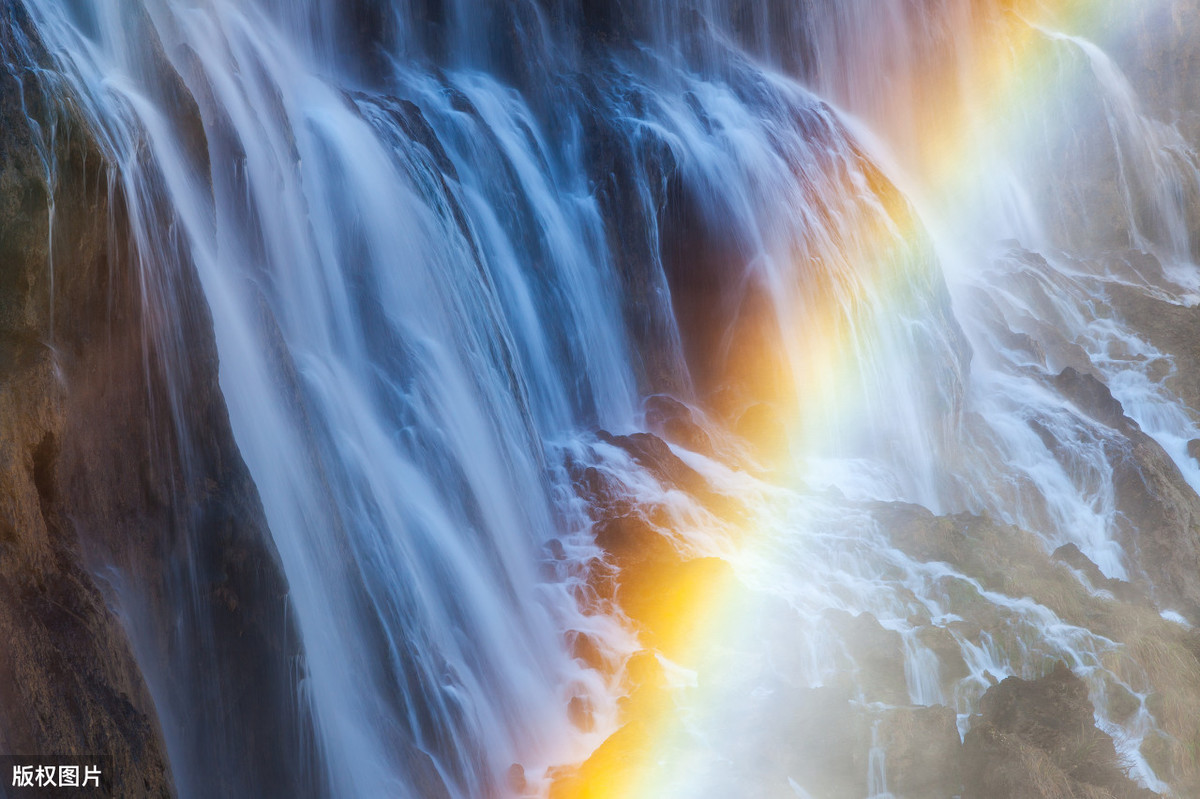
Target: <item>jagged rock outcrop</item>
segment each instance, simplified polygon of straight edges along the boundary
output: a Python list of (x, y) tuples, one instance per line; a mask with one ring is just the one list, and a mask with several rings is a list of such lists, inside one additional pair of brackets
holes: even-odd
[(646, 422), (652, 431), (671, 441), (691, 451), (711, 455), (713, 451), (713, 443), (709, 434), (697, 421), (691, 408), (670, 396), (660, 394), (651, 396), (644, 402)]
[(1067, 799), (1071, 797), (1107, 797), (1113, 799), (1151, 799), (1156, 795), (1132, 782), (1121, 767), (1112, 738), (1093, 725), (1094, 710), (1084, 682), (1060, 661), (1048, 675), (1030, 682), (1013, 676), (992, 687), (984, 696), (963, 743), (964, 799)]
[(1161, 603), (1183, 613), (1195, 622), (1200, 620), (1200, 580), (1195, 579), (1200, 570), (1200, 498), (1187, 482), (1169, 455), (1128, 416), (1106, 386), (1095, 377), (1068, 367), (1053, 379), (1054, 386), (1083, 413), (1118, 432), (1120, 436), (1106, 440), (1104, 449), (1113, 468), (1113, 485), (1124, 549), (1130, 553), (1136, 569), (1148, 577), (1154, 593)]

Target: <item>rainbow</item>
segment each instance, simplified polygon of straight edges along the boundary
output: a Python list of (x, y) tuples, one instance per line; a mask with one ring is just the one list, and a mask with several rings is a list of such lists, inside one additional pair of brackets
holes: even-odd
[[(747, 635), (746, 620), (766, 611), (764, 600), (748, 590), (728, 563), (716, 558), (681, 559), (621, 574), (620, 592), (633, 606), (624, 608), (638, 625), (644, 649), (624, 665), (623, 723), (580, 765), (551, 771), (551, 799), (624, 799), (698, 796), (706, 791), (694, 781), (702, 774), (688, 717), (712, 711), (711, 705), (731, 700), (719, 685), (707, 683), (704, 666)], [(830, 445), (829, 430), (853, 425), (865, 413), (860, 366), (879, 331), (870, 329), (881, 318), (919, 311), (912, 304), (911, 248), (924, 237), (924, 222), (901, 201), (888, 206), (888, 225), (876, 218), (860, 220), (864, 228), (849, 233), (854, 243), (847, 259), (856, 274), (812, 295), (799, 322), (781, 323), (781, 339), (794, 343), (791, 353), (762, 355), (750, 371), (751, 385), (794, 408), (786, 417), (791, 454), (771, 453), (787, 462), (772, 473), (772, 481), (797, 486), (819, 482), (820, 456)], [(948, 65), (943, 74), (923, 75), (914, 151), (898, 157), (909, 176), (903, 188), (920, 193), (923, 201), (943, 209), (975, 205), (996, 135), (1010, 136), (1056, 97), (1046, 97), (1047, 29), (1088, 31), (1116, 6), (1099, 0), (1001, 0), (985, 12), (970, 12), (969, 63)], [(765, 547), (776, 523), (754, 509), (741, 517), (718, 507), (713, 516), (739, 548)], [(779, 795), (800, 796), (795, 786), (780, 784)], [(779, 392), (781, 382), (796, 388)], [(780, 368), (792, 373), (781, 381)]]

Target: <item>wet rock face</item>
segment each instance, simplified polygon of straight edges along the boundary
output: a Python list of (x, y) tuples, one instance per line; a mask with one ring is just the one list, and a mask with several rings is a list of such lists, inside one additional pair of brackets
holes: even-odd
[[(1200, 74), (1200, 31), (1194, 23), (1200, 6), (1195, 0), (1179, 0), (1131, 5), (1115, 0), (1105, 0), (1099, 3), (1091, 3), (1088, 14), (1070, 17), (1087, 22), (1083, 34), (1105, 45), (1137, 90), (1140, 99), (1154, 116), (1177, 123), (1188, 140), (1194, 143), (1200, 135), (1200, 88), (1191, 77)], [(1074, 5), (1083, 5), (1083, 0), (1073, 0)]]
[(866, 613), (854, 616), (844, 611), (830, 610), (825, 613), (857, 667), (856, 678), (868, 701), (878, 701), (898, 705), (908, 703), (908, 691), (903, 668), (897, 669), (897, 664), (902, 664), (904, 659), (903, 643), (900, 635), (893, 631), (885, 629), (873, 615)]
[(667, 395), (657, 394), (647, 398), (644, 404), (647, 425), (654, 431), (666, 439), (694, 452), (712, 455), (713, 445), (710, 436), (696, 420), (693, 411), (685, 404)]
[[(660, 265), (658, 225), (646, 223), (662, 215), (667, 201), (667, 180), (678, 169), (666, 139), (655, 135), (631, 137), (614, 115), (635, 119), (643, 114), (650, 99), (641, 90), (628, 91), (606, 65), (596, 64), (594, 76), (582, 82), (578, 107), (583, 134), (583, 158), (604, 220), (606, 242), (620, 287), (623, 322), (635, 346), (631, 348), (640, 384), (649, 392), (683, 392), (689, 381), (680, 366), (682, 357), (673, 341), (675, 325), (669, 300), (670, 291)], [(588, 41), (598, 41), (589, 32)]]
[[(64, 445), (68, 392), (55, 368), (50, 347), (48, 251), (48, 188), (35, 147), (34, 134), (20, 109), (20, 87), (9, 73), (0, 76), (0, 282), (4, 287), (0, 326), (4, 344), (0, 375), (0, 575), (0, 632), (6, 644), (0, 650), (0, 752), (31, 756), (56, 753), (101, 754), (110, 758), (112, 787), (117, 795), (168, 795), (171, 790), (170, 773), (151, 702), (121, 628), (83, 564), (80, 546), (65, 512), (71, 499), (62, 492), (57, 472)], [(62, 216), (79, 218), (91, 211), (78, 183), (64, 178), (61, 188), (81, 193), (64, 196)], [(93, 270), (104, 254), (95, 241), (81, 242), (64, 256), (64, 270), (86, 259)], [(20, 63), (11, 28), (14, 10), (4, 3), (0, 45), (7, 58)]]
[(1056, 388), (1083, 412), (1100, 422), (1125, 432), (1134, 424), (1125, 416), (1123, 407), (1119, 401), (1114, 398), (1108, 388), (1093, 375), (1081, 372), (1072, 367), (1067, 367), (1055, 377), (1053, 381)]
[(614, 436), (604, 431), (599, 431), (598, 438), (603, 442), (623, 449), (643, 468), (647, 469), (667, 485), (677, 486), (690, 492), (702, 494), (707, 492), (707, 483), (704, 478), (680, 460), (669, 448), (663, 440), (650, 433), (636, 433), (626, 436)]
[[(1141, 709), (1142, 700), (1130, 693), (1128, 685), (1147, 693), (1144, 705), (1164, 734), (1148, 736), (1140, 751), (1157, 773), (1184, 796), (1200, 792), (1200, 781), (1191, 752), (1196, 743), (1195, 717), (1200, 713), (1200, 652), (1193, 629), (1165, 620), (1145, 584), (1109, 579), (1073, 545), (1065, 545), (1048, 554), (1040, 539), (1023, 530), (969, 514), (939, 518), (923, 508), (909, 505), (886, 505), (875, 508), (875, 516), (887, 527), (894, 545), (924, 561), (943, 561), (989, 590), (1013, 597), (1027, 597), (1050, 610), (1066, 623), (1084, 627), (1120, 645), (1101, 659), (1111, 676), (1101, 678), (1095, 700), (1110, 720), (1123, 721)], [(948, 580), (943, 583), (949, 610), (962, 619), (948, 625), (949, 632), (975, 642), (984, 631), (1005, 651), (1018, 651), (1022, 645), (1011, 633), (1012, 617), (961, 581)], [(1031, 774), (1044, 772), (1040, 751), (1000, 747), (994, 757), (1005, 756)], [(928, 636), (940, 627), (922, 629), (922, 640), (940, 657), (943, 679), (955, 671), (944, 655), (954, 647), (935, 646)], [(1077, 721), (1093, 718), (1090, 711), (1077, 713)]]
[(1085, 556), (1074, 543), (1059, 546), (1051, 555), (1054, 560), (1064, 563), (1082, 573), (1094, 588), (1110, 591), (1116, 599), (1125, 602), (1136, 603), (1153, 606), (1147, 595), (1138, 587), (1126, 581), (1106, 577), (1095, 563)]
[(959, 794), (961, 790), (960, 768), (962, 751), (954, 710), (943, 706), (925, 707), (901, 707), (884, 714), (877, 729), (880, 744), (886, 748), (888, 785), (893, 795), (905, 797), (928, 797), (932, 799), (948, 799)]
[(1145, 799), (1155, 795), (1131, 781), (1120, 766), (1112, 739), (1093, 725), (1093, 709), (1085, 684), (1060, 661), (1049, 675), (1030, 682), (1012, 676), (987, 691), (981, 702), (980, 710), (963, 742), (964, 799), (988, 799), (1102, 796), (1118, 799)]
[[(1182, 613), (1194, 622), (1200, 619), (1200, 582), (1194, 576), (1200, 572), (1200, 499), (1163, 448), (1124, 413), (1122, 405), (1097, 377), (1068, 367), (1052, 379), (1053, 385), (1084, 415), (1116, 431), (1105, 443), (1106, 458), (1113, 468), (1112, 480), (1116, 505), (1120, 515), (1118, 522), (1124, 548), (1130, 555), (1134, 573), (1149, 579), (1154, 599), (1162, 605)], [(1184, 395), (1185, 400), (1194, 408), (1195, 398)]]
[[(139, 268), (124, 237), (120, 191), (109, 191), (107, 167), (89, 132), (44, 93), (33, 69), (24, 69), (20, 85), (11, 73), (0, 74), (0, 437), (0, 664), (0, 752), (34, 756), (54, 753), (104, 756), (111, 765), (112, 796), (167, 796), (180, 784), (206, 795), (268, 795), (273, 790), (304, 796), (303, 774), (291, 766), (296, 741), (302, 739), (287, 675), (298, 656), (286, 612), (286, 593), (254, 488), (233, 442), (216, 377), (217, 362), (210, 321), (193, 274), (181, 275), (171, 284), (178, 336), (171, 351), (146, 315)], [(10, 3), (0, 3), (0, 49), (11, 64), (30, 56), (13, 37), (23, 18)], [(47, 143), (58, 166), (49, 186), (33, 128), (22, 109), (22, 95), (30, 117), (58, 135)], [(48, 201), (53, 192), (55, 211), (52, 241)]]

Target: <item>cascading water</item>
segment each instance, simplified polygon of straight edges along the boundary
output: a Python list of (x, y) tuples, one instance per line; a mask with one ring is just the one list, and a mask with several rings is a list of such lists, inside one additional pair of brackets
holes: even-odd
[[(657, 729), (636, 779), (588, 795), (896, 795), (880, 720), (889, 707), (948, 705), (961, 733), (995, 678), (1039, 675), (1057, 658), (1081, 674), (1134, 779), (1157, 792), (1174, 787), (1147, 757), (1147, 740), (1171, 737), (1152, 705), (1153, 678), (1121, 663), (1128, 646), (1007, 578), (989, 555), (925, 546), (911, 530), (944, 513), (973, 536), (1001, 535), (1015, 563), (1071, 543), (1098, 571), (1074, 567), (1089, 602), (1120, 580), (1145, 580), (1167, 625), (1195, 622), (1197, 592), (1139, 555), (1143, 532), (1126, 480), (1135, 447), (1159, 448), (1172, 491), (1200, 487), (1200, 469), (1186, 451), (1200, 427), (1172, 386), (1173, 355), (1121, 317), (1137, 296), (1189, 307), (1198, 296), (1188, 204), (1200, 196), (1198, 162), (1180, 130), (1147, 114), (1117, 62), (1072, 27), (1069, 10), (1008, 2), (650, 3), (308, 3), (132, 0), (99, 5), (23, 0), (70, 109), (96, 137), (125, 202), (155, 337), (171, 338), (177, 277), (194, 268), (213, 318), (223, 395), (283, 565), (304, 655), (292, 678), (306, 729), (294, 747), (301, 792), (338, 796), (489, 796), (550, 790), (547, 768), (583, 762), (620, 724), (635, 633), (621, 609), (595, 592), (597, 510), (579, 499), (581, 474), (598, 475), (635, 515), (687, 552), (730, 563), (729, 600), (696, 623), (713, 646), (680, 645), (688, 663), (661, 659), (682, 724)], [(204, 739), (238, 740), (217, 716), (186, 737), (187, 716), (136, 619), (147, 598), (125, 584), (117, 597), (156, 702), (180, 795), (214, 795)], [(814, 718), (835, 686), (873, 714), (851, 784), (819, 776), (830, 765), (776, 752), (778, 737), (821, 752), (797, 716)], [(622, 435), (657, 424), (642, 399), (661, 391), (683, 398), (704, 434), (668, 450), (706, 489), (671, 486)], [(864, 658), (858, 640), (898, 641), (890, 673)], [(1094, 399), (1101, 380), (1123, 410)], [(1132, 697), (1132, 710), (1111, 711), (1116, 694)], [(600, 653), (580, 658), (581, 636)]]

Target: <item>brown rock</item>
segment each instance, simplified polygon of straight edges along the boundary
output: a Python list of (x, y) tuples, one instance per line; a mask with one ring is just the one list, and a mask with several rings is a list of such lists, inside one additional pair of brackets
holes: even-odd
[(506, 774), (506, 782), (509, 788), (516, 794), (523, 794), (526, 790), (528, 786), (524, 768), (521, 764), (513, 763), (509, 768)]
[(608, 663), (608, 659), (592, 635), (573, 630), (566, 634), (568, 649), (573, 657), (592, 669), (604, 670)]
[(605, 550), (613, 564), (623, 571), (632, 573), (666, 566), (683, 558), (676, 548), (644, 514), (637, 512), (627, 515), (616, 516), (597, 522), (593, 528), (596, 543)]
[(920, 642), (931, 650), (938, 658), (943, 689), (948, 692), (952, 689), (953, 684), (967, 676), (970, 672), (962, 655), (961, 645), (950, 630), (945, 627), (931, 625), (918, 629), (917, 636)]
[(1136, 427), (1135, 423), (1125, 416), (1123, 407), (1119, 401), (1114, 398), (1108, 388), (1101, 381), (1091, 374), (1081, 372), (1072, 367), (1067, 367), (1053, 379), (1055, 387), (1082, 411), (1098, 421), (1111, 427), (1124, 431), (1131, 426)]
[(895, 503), (878, 507), (877, 514), (888, 530), (893, 544), (912, 556), (923, 561), (939, 561), (957, 564), (962, 560), (968, 544), (962, 526), (950, 517), (938, 517), (922, 506)]
[[(282, 577), (257, 496), (234, 442), (219, 389), (211, 324), (195, 273), (185, 268), (164, 281), (165, 300), (174, 312), (170, 337), (148, 315), (143, 300), (154, 266), (137, 263), (127, 237), (124, 201), (91, 134), (68, 107), (47, 107), (61, 87), (38, 85), (39, 65), (0, 72), (0, 639), (0, 749), (7, 754), (89, 754), (108, 759), (112, 796), (169, 796), (180, 779), (196, 795), (306, 795), (303, 770), (296, 767), (296, 744), (304, 739), (292, 681), (299, 654)], [(55, 165), (53, 241), (49, 221), (49, 189), (28, 118), (57, 133), (49, 146)], [(23, 18), (6, 13), (0, 44), (6, 59), (42, 58), (31, 30), (32, 54), (13, 42)], [(167, 724), (176, 746), (169, 766), (161, 729)], [(179, 85), (178, 110), (186, 118), (196, 110)], [(152, 702), (142, 671), (153, 672), (156, 694)], [(197, 125), (196, 153), (208, 152)], [(127, 617), (121, 624), (111, 609), (119, 605)], [(137, 635), (139, 662), (127, 637)], [(47, 245), (54, 253), (51, 284)]]
[(615, 436), (602, 430), (597, 433), (597, 437), (604, 442), (622, 449), (628, 453), (638, 465), (650, 472), (666, 486), (675, 487), (688, 492), (701, 499), (712, 496), (711, 488), (705, 478), (678, 458), (661, 438), (650, 433), (636, 433), (625, 436)]
[(1062, 562), (1083, 573), (1094, 588), (1110, 591), (1116, 598), (1122, 601), (1149, 604), (1149, 599), (1143, 591), (1129, 582), (1106, 577), (1095, 563), (1085, 556), (1074, 543), (1068, 543), (1055, 550), (1052, 554), (1053, 559)]
[(657, 394), (647, 398), (644, 405), (647, 425), (651, 430), (668, 440), (694, 452), (711, 455), (713, 451), (711, 437), (696, 421), (692, 410), (685, 404), (667, 395)]
[(1012, 797), (1044, 798), (1101, 795), (1122, 799), (1148, 799), (1155, 794), (1136, 785), (1122, 770), (1112, 739), (1094, 726), (1094, 709), (1088, 697), (1086, 685), (1060, 661), (1049, 675), (1030, 682), (1011, 676), (987, 691), (980, 704), (980, 714), (974, 717), (964, 741), (964, 799), (1008, 799)]
[(879, 744), (886, 749), (886, 770), (889, 790), (897, 796), (949, 799), (961, 792), (960, 764), (962, 748), (957, 727), (957, 715), (950, 708), (939, 706), (897, 708), (884, 713), (877, 728)]
[(905, 658), (903, 640), (899, 633), (883, 627), (873, 615), (866, 613), (855, 616), (841, 610), (828, 610), (825, 615), (840, 637), (856, 668), (856, 681), (868, 701), (877, 701), (899, 705), (909, 704), (909, 697), (904, 668)]
[(590, 700), (586, 696), (576, 695), (568, 701), (567, 713), (569, 720), (579, 729), (585, 732), (591, 732), (595, 725), (594, 709)]

